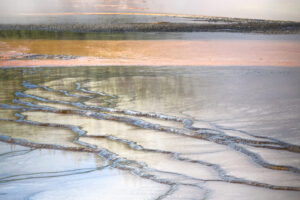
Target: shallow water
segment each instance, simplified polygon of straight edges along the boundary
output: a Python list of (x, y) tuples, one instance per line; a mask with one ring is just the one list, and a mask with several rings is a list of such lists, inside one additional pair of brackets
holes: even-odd
[(300, 68), (278, 67), (109, 67), (2, 68), (0, 74), (0, 157), (0, 198), (11, 199), (100, 199), (189, 199), (298, 199), (300, 188), (300, 139), (299, 135), (300, 107)]
[(60, 33), (37, 31), (4, 31), (0, 33), (0, 66), (74, 66), (124, 65), (136, 66), (140, 65), (149, 66), (285, 66), (299, 66), (300, 38), (300, 34), (278, 35), (256, 34), (198, 32), (180, 33), (117, 33), (112, 34), (104, 33), (72, 33), (64, 32)]

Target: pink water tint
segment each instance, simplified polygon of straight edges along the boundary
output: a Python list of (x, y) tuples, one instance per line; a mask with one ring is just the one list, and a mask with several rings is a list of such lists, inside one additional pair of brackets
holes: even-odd
[[(275, 41), (270, 40), (266, 41), (260, 40), (166, 40), (162, 41), (158, 40), (126, 40), (120, 41), (106, 40), (104, 41), (94, 40), (15, 40), (4, 40), (5, 47), (0, 49), (1, 60), (0, 61), (0, 66), (98, 66), (118, 65), (121, 66), (131, 65), (142, 66), (291, 66), (296, 67), (300, 66), (300, 46), (298, 41)], [(46, 55), (66, 55), (79, 56), (78, 58), (69, 60), (51, 59), (33, 59), (31, 60), (17, 59), (12, 58), (12, 51), (19, 55), (25, 53), (31, 55), (39, 54)]]

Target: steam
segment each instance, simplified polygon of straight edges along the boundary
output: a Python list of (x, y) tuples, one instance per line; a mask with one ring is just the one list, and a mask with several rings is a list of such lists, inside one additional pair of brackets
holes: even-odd
[(254, 18), (265, 19), (284, 20), (291, 20), (300, 21), (300, 16), (299, 12), (300, 8), (300, 0), (242, 0), (244, 1), (236, 0), (0, 0), (0, 17), (8, 17), (17, 16), (23, 14), (52, 13), (79, 12), (142, 12), (161, 13), (184, 14), (231, 17)]

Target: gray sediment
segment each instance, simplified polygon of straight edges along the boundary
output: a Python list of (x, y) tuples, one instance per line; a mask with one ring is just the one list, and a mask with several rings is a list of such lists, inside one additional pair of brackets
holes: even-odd
[[(191, 17), (156, 17), (140, 16), (130, 19), (123, 20), (122, 17), (114, 17), (115, 21), (104, 21), (99, 18), (94, 17), (89, 21), (80, 20), (75, 22), (74, 19), (64, 20), (57, 16), (57, 20), (43, 23), (35, 20), (30, 20), (26, 23), (20, 23), (13, 21), (10, 23), (0, 23), (0, 31), (9, 30), (45, 31), (63, 32), (67, 31), (83, 33), (94, 32), (110, 32), (108, 33), (117, 32), (246, 32), (269, 33), (299, 33), (300, 29), (300, 22), (286, 21), (276, 21), (252, 19), (229, 18), (221, 17), (207, 17), (203, 18)], [(119, 21), (123, 22), (125, 23), (120, 23)]]
[(248, 23), (226, 24), (196, 24), (174, 23), (157, 23), (153, 24), (149, 23), (133, 24), (111, 25), (85, 24), (30, 24), (26, 25), (16, 24), (0, 24), (0, 30), (19, 30), (42, 31), (56, 31), (61, 32), (65, 31), (80, 32), (243, 32), (272, 33), (299, 33), (300, 29), (300, 23), (292, 22), (285, 23), (273, 22), (266, 23), (264, 22), (260, 23), (256, 22), (246, 22)]

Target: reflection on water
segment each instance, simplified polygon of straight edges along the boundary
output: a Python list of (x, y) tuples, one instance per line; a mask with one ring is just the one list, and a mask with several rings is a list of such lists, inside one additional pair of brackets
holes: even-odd
[(16, 0), (1, 0), (0, 5), (0, 13), (7, 15), (11, 15), (25, 13), (73, 13), (88, 12), (92, 13), (103, 12), (122, 13), (126, 12), (137, 13), (163, 13), (186, 14), (216, 16), (237, 17), (263, 19), (292, 20), (300, 20), (299, 12), (300, 4), (298, 0), (289, 0), (288, 2), (285, 0), (253, 0), (249, 1), (227, 0), (157, 0), (77, 0), (43, 0), (43, 2), (36, 0), (24, 0), (20, 1)]
[(0, 183), (1, 199), (32, 199), (45, 200), (54, 198), (57, 199), (74, 199), (78, 200), (83, 199), (98, 199), (99, 195), (104, 200), (109, 200), (113, 199), (120, 200), (126, 199), (143, 200), (153, 199), (168, 189), (166, 186), (142, 179), (135, 176), (124, 171), (109, 168), (104, 165), (99, 156), (85, 153), (79, 153), (49, 150), (38, 150), (17, 146), (12, 149), (8, 144), (1, 143), (0, 148), (1, 162), (1, 178)]
[[(58, 199), (98, 199), (100, 194), (102, 199), (254, 199), (298, 199), (300, 188), (300, 143), (299, 132), (300, 94), (298, 88), (300, 81), (300, 68), (236, 67), (217, 68), (193, 67), (117, 67), (113, 67), (3, 68), (0, 75), (0, 141), (1, 170), (0, 177), (0, 194), (6, 199), (48, 199), (54, 196)], [(64, 181), (64, 188), (59, 187)]]

